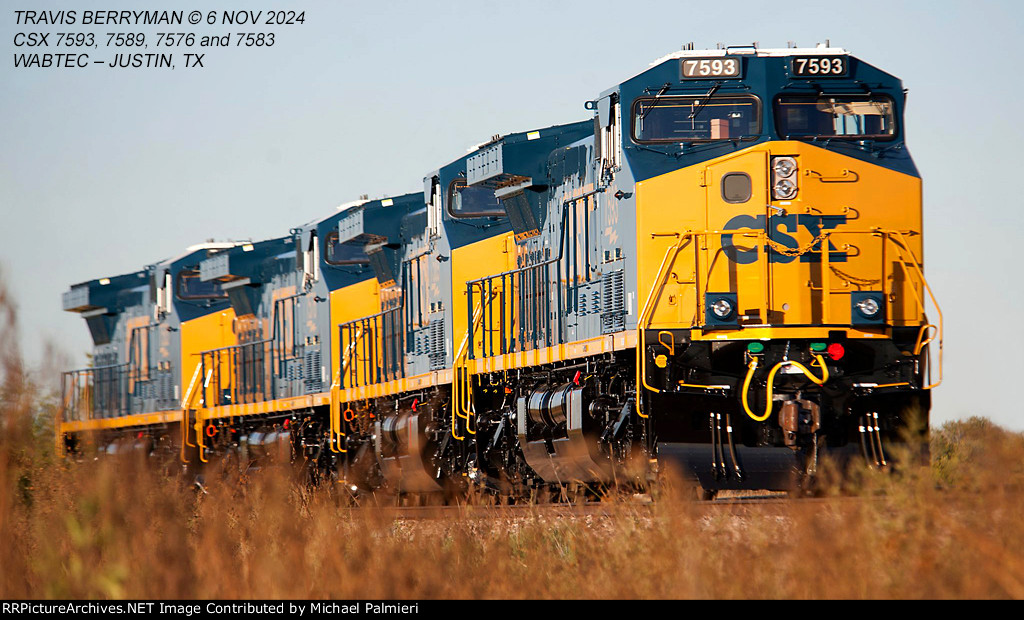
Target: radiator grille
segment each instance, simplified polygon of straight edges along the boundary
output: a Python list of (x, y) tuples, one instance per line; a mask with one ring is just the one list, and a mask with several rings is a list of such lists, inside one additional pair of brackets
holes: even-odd
[(321, 353), (319, 348), (305, 352), (305, 362), (303, 372), (303, 376), (306, 393), (317, 393), (322, 391), (321, 369)]
[(429, 355), (430, 369), (435, 370), (444, 369), (446, 359), (445, 348), (445, 340), (444, 317), (432, 320), (429, 325)]
[(602, 310), (601, 317), (602, 333), (612, 333), (621, 331), (625, 328), (624, 270), (616, 270), (605, 274), (602, 278)]

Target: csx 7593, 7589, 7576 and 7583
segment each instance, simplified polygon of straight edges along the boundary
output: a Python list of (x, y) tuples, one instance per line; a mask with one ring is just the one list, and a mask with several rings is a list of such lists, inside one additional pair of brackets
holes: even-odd
[(204, 244), (135, 272), (76, 284), (64, 295), (64, 309), (84, 316), (95, 344), (92, 368), (66, 372), (57, 447), (62, 451), (140, 449), (177, 455), (192, 468), (228, 452), (251, 464), (274, 458), (303, 464), (314, 479), (339, 481), (354, 493), (461, 493), (473, 488), (515, 500), (569, 485), (596, 490), (612, 483), (643, 485), (671, 463), (705, 493), (738, 488), (790, 489), (804, 484), (826, 454), (848, 465), (887, 466), (895, 441), (923, 449), (931, 391), (941, 379), (941, 316), (923, 272), (921, 181), (906, 147), (903, 123), (905, 93), (899, 80), (838, 48), (693, 50), (691, 45), (586, 102), (588, 120), (499, 136), (425, 175), (422, 192), (350, 203), (279, 238), (257, 242)]

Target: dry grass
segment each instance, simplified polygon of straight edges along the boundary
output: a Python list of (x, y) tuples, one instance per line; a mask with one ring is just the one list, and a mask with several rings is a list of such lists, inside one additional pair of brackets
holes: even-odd
[(860, 498), (734, 507), (708, 507), (667, 498), (651, 508), (613, 501), (607, 514), (560, 518), (541, 511), (475, 517), (479, 510), (423, 521), (398, 520), (381, 510), (345, 510), (326, 492), (307, 492), (280, 472), (265, 472), (249, 483), (211, 483), (208, 494), (197, 494), (183, 479), (128, 457), (75, 464), (53, 458), (50, 430), (41, 424), (54, 404), (23, 370), (11, 334), (13, 316), (0, 288), (0, 343), (3, 373), (0, 393), (0, 598), (616, 598), (1024, 598), (1024, 470), (1024, 438), (977, 419), (952, 423), (933, 433), (933, 466), (895, 475), (866, 475), (855, 481)]

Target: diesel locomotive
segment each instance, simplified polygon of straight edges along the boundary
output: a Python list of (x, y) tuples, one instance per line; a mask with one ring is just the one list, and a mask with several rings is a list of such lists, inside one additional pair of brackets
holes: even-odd
[(722, 489), (794, 489), (812, 478), (825, 454), (845, 464), (889, 467), (895, 443), (923, 450), (932, 390), (941, 382), (942, 316), (924, 275), (921, 180), (905, 144), (905, 93), (900, 80), (837, 47), (761, 49), (752, 45), (695, 51), (692, 44), (585, 102), (587, 120), (495, 137), (424, 176), (422, 192), (349, 203), (274, 240), (202, 245), (133, 273), (75, 284), (64, 296), (64, 309), (84, 316), (95, 344), (92, 367), (66, 372), (56, 446), (62, 452), (139, 450), (175, 456), (195, 471), (214, 458), (238, 458), (241, 468), (274, 459), (301, 464), (313, 479), (343, 485), (350, 493), (457, 494), (477, 490), (514, 501), (556, 491), (645, 485), (670, 466), (684, 474), (705, 498)]

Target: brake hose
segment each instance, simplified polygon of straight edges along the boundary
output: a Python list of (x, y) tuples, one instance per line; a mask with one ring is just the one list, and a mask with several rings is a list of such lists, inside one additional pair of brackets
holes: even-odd
[(811, 381), (818, 385), (822, 385), (829, 379), (829, 373), (826, 365), (821, 355), (815, 353), (814, 357), (822, 370), (822, 378), (815, 377), (808, 368), (798, 362), (788, 360), (777, 363), (769, 372), (767, 380), (766, 410), (761, 416), (755, 414), (749, 407), (747, 394), (754, 372), (758, 365), (758, 357), (752, 357), (742, 389), (742, 405), (747, 415), (753, 420), (759, 422), (765, 421), (770, 415), (772, 411), (773, 393), (773, 384), (776, 373), (783, 367), (792, 366), (803, 372)]

